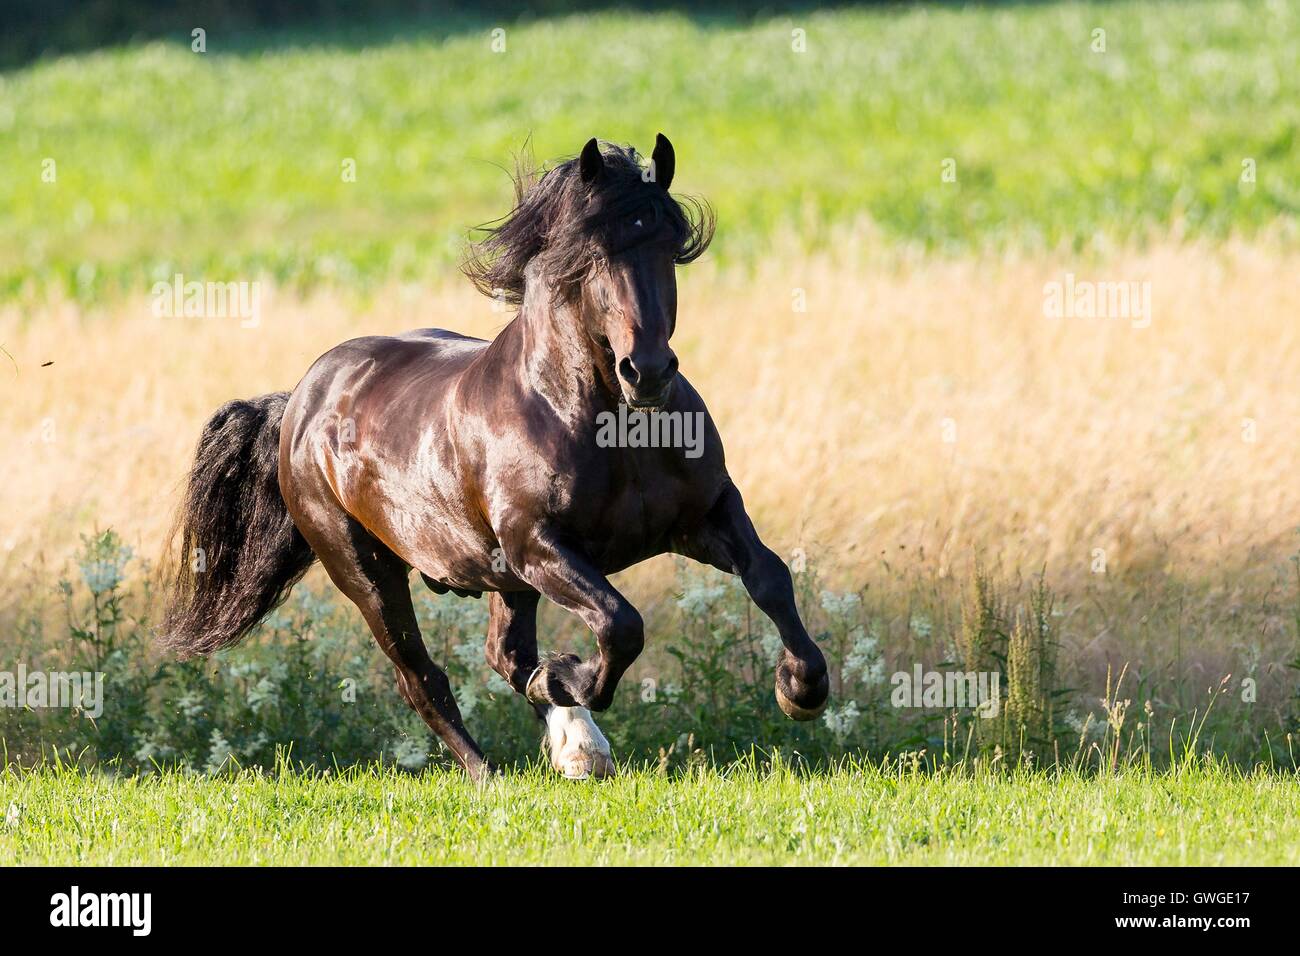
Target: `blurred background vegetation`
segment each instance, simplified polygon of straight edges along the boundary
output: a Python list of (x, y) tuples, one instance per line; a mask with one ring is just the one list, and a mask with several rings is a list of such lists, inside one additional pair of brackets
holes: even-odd
[[(1300, 698), (1260, 707), (1244, 703), (1227, 677), (1202, 692), (1151, 702), (1151, 687), (1124, 668), (1107, 674), (1101, 693), (1080, 695), (1064, 684), (1057, 666), (1061, 619), (1046, 577), (1017, 582), (979, 564), (968, 578), (914, 589), (906, 615), (871, 592), (826, 589), (813, 567), (796, 568), (794, 580), (803, 618), (828, 656), (833, 702), (817, 722), (790, 722), (773, 704), (774, 667), (783, 647), (774, 627), (753, 606), (736, 578), (679, 562), (674, 601), (656, 606), (649, 622), (658, 646), (638, 660), (622, 681), (618, 702), (599, 719), (619, 759), (665, 772), (744, 759), (777, 760), (823, 770), (848, 755), (905, 757), (929, 768), (1067, 768), (1086, 773), (1187, 766), (1210, 754), (1241, 766), (1295, 769), (1297, 756), (1288, 728), (1300, 719)], [(182, 663), (152, 653), (147, 566), (112, 531), (86, 537), (74, 572), (58, 583), (64, 619), (51, 629), (38, 612), (19, 619), (9, 651), (31, 670), (104, 674), (104, 714), (92, 720), (79, 709), (0, 709), (0, 736), (6, 760), (24, 767), (50, 761), (123, 773), (151, 773), (168, 767), (216, 775), (247, 767), (274, 769), (284, 763), (321, 769), (380, 761), (408, 770), (454, 766), (450, 755), (394, 691), (392, 673), (356, 612), (329, 586), (303, 582), (241, 647)], [(449, 673), (466, 725), (495, 762), (517, 766), (544, 759), (534, 711), (483, 660), (487, 602), (432, 595), (416, 585), (417, 616), (432, 655)], [(998, 674), (992, 707), (920, 705), (896, 676), (923, 660), (925, 670)], [(584, 655), (595, 652), (591, 636), (554, 608), (543, 607), (543, 631), (551, 643), (560, 635)]]
[[(198, 4), (175, 0), (10, 0), (6, 9), (6, 32), (0, 39), (0, 64), (19, 64), (35, 58), (188, 33), (196, 24), (237, 36), (255, 35), (260, 45), (276, 32), (309, 30), (316, 36), (327, 35), (336, 40), (370, 43), (383, 36), (418, 29), (438, 32), (483, 22), (485, 18), (512, 20), (611, 8), (649, 10), (690, 10), (696, 6), (716, 15), (760, 14), (771, 8), (751, 0), (720, 0), (700, 5), (657, 0), (536, 0), (525, 7), (500, 0), (368, 0), (362, 4), (345, 0), (219, 0)], [(807, 9), (813, 5), (797, 2), (782, 9)]]
[[(522, 18), (454, 6), (425, 8), (393, 21), (407, 4), (380, 4), (360, 23), (343, 24), (344, 4), (217, 4), (201, 19), (172, 4), (34, 5), (6, 35), (13, 49), (0, 89), (0, 298), (26, 300), (55, 291), (89, 302), (173, 276), (267, 277), (281, 284), (365, 287), (389, 278), (421, 279), (446, 273), (458, 258), (468, 229), (507, 212), (511, 193), (501, 167), (529, 141), (539, 160), (573, 154), (591, 134), (646, 147), (662, 129), (679, 145), (678, 190), (709, 197), (721, 216), (715, 261), (744, 265), (773, 250), (813, 251), (865, 236), (892, 250), (1085, 249), (1164, 238), (1275, 234), (1294, 241), (1300, 161), (1300, 12), (1280, 0), (1195, 0), (1187, 2), (855, 8), (755, 14), (724, 5), (698, 11), (590, 12), (549, 17), (547, 5)], [(190, 29), (206, 29), (206, 53), (192, 53)], [(65, 58), (49, 52), (87, 44), (96, 52)], [(58, 188), (41, 180), (46, 159), (56, 162)], [(494, 52), (492, 29), (504, 29), (504, 52)], [(1255, 182), (1241, 182), (1246, 161), (1254, 163)], [(945, 160), (952, 160), (955, 183), (942, 180)], [(355, 183), (342, 175), (346, 160), (355, 161)]]

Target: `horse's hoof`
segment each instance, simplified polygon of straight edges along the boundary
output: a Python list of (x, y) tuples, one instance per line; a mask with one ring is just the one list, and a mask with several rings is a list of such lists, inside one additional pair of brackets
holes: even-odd
[(565, 779), (572, 780), (601, 779), (615, 775), (615, 766), (611, 756), (597, 751), (576, 751), (563, 755), (553, 762), (553, 766)]
[(552, 707), (546, 718), (548, 747), (553, 768), (566, 779), (579, 780), (614, 776), (615, 768), (608, 742), (595, 723), (587, 709), (579, 707)]
[(466, 767), (465, 770), (471, 781), (480, 787), (490, 786), (504, 779), (503, 771), (487, 760)]
[(792, 719), (800, 721), (807, 721), (815, 719), (823, 713), (829, 700), (829, 679), (824, 675), (814, 691), (802, 695), (803, 704), (792, 699), (782, 687), (782, 682), (778, 676), (775, 688), (776, 701), (782, 712)]

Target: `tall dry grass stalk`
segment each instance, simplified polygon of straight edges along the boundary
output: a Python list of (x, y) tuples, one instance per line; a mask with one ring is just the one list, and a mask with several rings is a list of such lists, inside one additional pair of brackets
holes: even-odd
[[(1017, 260), (921, 260), (874, 267), (864, 254), (771, 261), (758, 273), (715, 272), (702, 264), (683, 271), (676, 347), (684, 370), (706, 397), (727, 443), (728, 463), (768, 541), (786, 554), (796, 547), (859, 582), (881, 567), (912, 567), (943, 578), (978, 549), (1007, 568), (1049, 566), (1057, 588), (1097, 572), (1142, 569), (1211, 576), (1267, 564), (1292, 550), (1300, 516), (1300, 254), (1261, 246), (1191, 247), (1172, 243), (1082, 262), (1064, 254)], [(334, 292), (302, 298), (263, 289), (261, 326), (243, 330), (236, 319), (158, 319), (147, 297), (85, 312), (68, 303), (0, 311), (0, 341), (17, 365), (0, 356), (0, 436), (7, 458), (0, 490), (0, 581), (13, 580), (25, 565), (58, 565), (87, 529), (112, 525), (143, 555), (155, 558), (203, 419), (228, 398), (292, 387), (318, 354), (347, 337), (436, 325), (489, 336), (508, 319), (459, 280), (439, 289), (391, 287), (364, 303)], [(1153, 311), (1149, 328), (1124, 319), (1045, 318), (1043, 287), (1068, 273), (1080, 280), (1150, 282)]]

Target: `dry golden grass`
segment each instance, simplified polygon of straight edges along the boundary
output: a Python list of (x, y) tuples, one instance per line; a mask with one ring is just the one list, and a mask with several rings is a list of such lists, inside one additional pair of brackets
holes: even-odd
[[(977, 549), (1019, 568), (1047, 564), (1058, 581), (1087, 580), (1095, 549), (1104, 549), (1108, 571), (1143, 569), (1213, 577), (1218, 570), (1273, 566), (1292, 551), (1300, 516), (1300, 325), (1300, 255), (1256, 244), (1202, 248), (1171, 244), (1084, 262), (1066, 255), (1014, 260), (927, 260), (876, 267), (860, 248), (833, 259), (772, 260), (757, 274), (717, 273), (702, 265), (684, 271), (677, 347), (685, 370), (709, 402), (727, 444), (729, 466), (767, 540), (786, 554), (796, 547), (860, 585), (882, 561), (943, 577)], [(332, 292), (303, 299), (264, 291), (261, 327), (242, 330), (235, 319), (157, 319), (147, 297), (84, 314), (68, 303), (0, 314), (0, 340), (17, 366), (0, 356), (3, 405), (0, 440), (9, 451), (0, 497), (0, 582), (63, 563), (84, 531), (113, 525), (142, 556), (156, 557), (202, 421), (225, 399), (291, 387), (317, 355), (343, 338), (434, 325), (488, 336), (506, 320), (458, 279), (439, 289), (391, 287), (365, 302)], [(1046, 318), (1043, 287), (1068, 272), (1083, 280), (1151, 282), (1153, 313), (1148, 329), (1122, 319)], [(796, 288), (806, 295), (806, 312), (794, 311)], [(1254, 442), (1242, 429), (1254, 420)]]

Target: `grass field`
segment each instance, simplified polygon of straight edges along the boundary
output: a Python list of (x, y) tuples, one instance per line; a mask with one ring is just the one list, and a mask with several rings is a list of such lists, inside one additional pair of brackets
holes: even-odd
[[(709, 197), (723, 224), (713, 256), (723, 262), (753, 263), (773, 253), (773, 239), (796, 235), (798, 251), (816, 250), (845, 228), (881, 237), (885, 246), (945, 251), (1110, 246), (1170, 234), (1217, 237), (1282, 229), (1292, 238), (1300, 198), (1300, 78), (1293, 68), (1300, 46), (1300, 17), (1292, 3), (1198, 0), (1191, 3), (1084, 3), (838, 11), (744, 21), (718, 16), (604, 14), (509, 24), (459, 19), (449, 28), (396, 30), (396, 39), (359, 48), (336, 36), (209, 36), (206, 54), (191, 53), (186, 34), (172, 42), (65, 58), (0, 77), (0, 295), (23, 296), (54, 286), (86, 302), (181, 272), (210, 278), (263, 275), (280, 283), (364, 285), (387, 279), (438, 276), (455, 260), (467, 229), (506, 212), (502, 169), (530, 134), (538, 159), (575, 153), (591, 134), (648, 147), (661, 129), (678, 142), (678, 190)], [(55, 160), (57, 181), (43, 182), (44, 160)], [(1242, 187), (1245, 160), (1254, 162), (1255, 183)], [(495, 28), (505, 29), (503, 52), (491, 47)], [(346, 159), (356, 162), (355, 182), (342, 176)], [(941, 176), (951, 158), (956, 180)]]
[(512, 775), (480, 788), (456, 773), (436, 772), (417, 777), (360, 771), (337, 778), (288, 774), (212, 780), (175, 775), (117, 780), (50, 771), (27, 776), (0, 775), (0, 856), (16, 864), (83, 865), (449, 864), (694, 865), (758, 864), (1133, 865), (1295, 865), (1300, 862), (1300, 782), (1292, 775), (1238, 774), (1209, 767), (1155, 775), (1136, 770), (1113, 777), (940, 773), (861, 767), (806, 778), (785, 770), (704, 770), (673, 778), (642, 771), (592, 785), (557, 781), (548, 770)]

